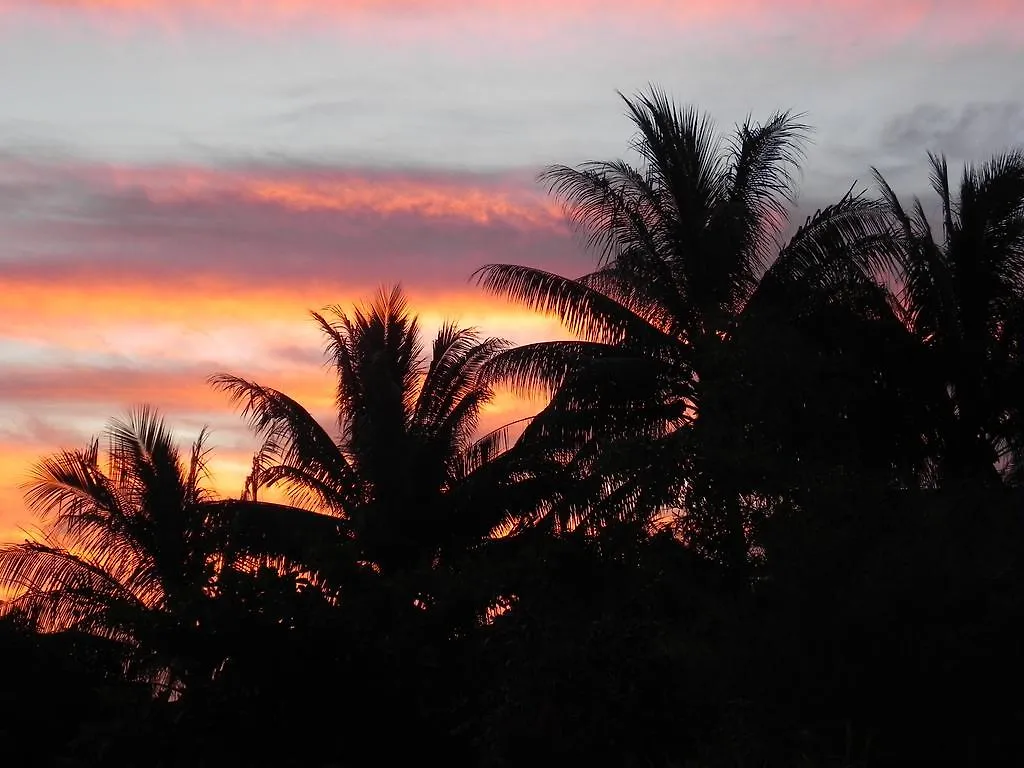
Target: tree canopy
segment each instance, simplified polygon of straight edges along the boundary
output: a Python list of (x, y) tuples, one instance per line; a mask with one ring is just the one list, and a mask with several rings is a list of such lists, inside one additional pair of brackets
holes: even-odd
[[(791, 221), (807, 125), (785, 111), (720, 134), (709, 116), (654, 89), (623, 101), (635, 128), (632, 158), (549, 168), (540, 175), (595, 262), (590, 273), (565, 277), (536, 265), (488, 264), (474, 274), (482, 289), (559, 319), (573, 338), (518, 346), (448, 321), (428, 341), (400, 286), (384, 288), (366, 304), (313, 312), (335, 380), (334, 424), (324, 424), (290, 395), (230, 372), (210, 376), (260, 441), (243, 494), (223, 499), (210, 490), (208, 433), (183, 448), (156, 409), (137, 407), (84, 447), (43, 458), (24, 487), (26, 505), (40, 520), (39, 536), (0, 547), (0, 630), (11, 671), (0, 685), (0, 729), (6, 750), (54, 766), (391, 765), (413, 760), (495, 768), (530, 762), (658, 767), (995, 765), (1021, 749), (1019, 628), (1024, 620), (1024, 355), (1024, 151), (1011, 150), (965, 169), (955, 189), (944, 157), (929, 153), (938, 219), (921, 199), (902, 200), (878, 171), (873, 189), (850, 188), (801, 222)], [(542, 409), (521, 422), (481, 435), (479, 418), (500, 388), (546, 395)], [(271, 487), (285, 490), (285, 503), (266, 500)]]

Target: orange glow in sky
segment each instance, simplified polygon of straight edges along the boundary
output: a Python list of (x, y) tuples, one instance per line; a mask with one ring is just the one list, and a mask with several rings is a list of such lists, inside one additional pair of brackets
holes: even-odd
[[(29, 366), (8, 365), (0, 389), (1, 413), (40, 420), (56, 429), (69, 414), (85, 415), (97, 426), (133, 405), (147, 403), (161, 408), (172, 427), (193, 431), (199, 424), (214, 421), (213, 446), (219, 445), (212, 462), (214, 488), (223, 495), (239, 493), (255, 446), (226, 397), (205, 384), (207, 375), (226, 370), (284, 391), (328, 423), (333, 410), (333, 383), (321, 361), (322, 338), (306, 311), (334, 301), (345, 305), (367, 298), (372, 285), (315, 293), (234, 290), (228, 285), (207, 284), (183, 301), (180, 287), (145, 284), (84, 284), (12, 283), (0, 277), (0, 289), (7, 298), (0, 312), (6, 339), (24, 339), (53, 346), (64, 354), (106, 352), (129, 356), (114, 367), (44, 360)], [(556, 321), (495, 301), (466, 285), (464, 292), (441, 295), (409, 291), (427, 334), (444, 319), (454, 318), (492, 334), (515, 335), (521, 340), (555, 338), (563, 335)], [(62, 448), (84, 447), (88, 434), (71, 429), (42, 439), (0, 433), (0, 539), (21, 536), (16, 527), (32, 524), (22, 508), (18, 486), (39, 457)], [(536, 411), (540, 403), (501, 393), (486, 409), (479, 427), (483, 433)], [(276, 347), (300, 350), (309, 360), (292, 360), (274, 356)]]
[(398, 176), (371, 179), (356, 172), (318, 178), (316, 174), (276, 174), (255, 172), (237, 173), (200, 168), (153, 168), (112, 167), (88, 172), (92, 181), (108, 181), (121, 190), (139, 189), (154, 203), (189, 201), (214, 202), (226, 198), (270, 204), (297, 211), (367, 211), (382, 215), (410, 214), (432, 218), (454, 218), (484, 224), (501, 218), (519, 226), (540, 226), (565, 229), (560, 209), (538, 189), (513, 195), (507, 190), (474, 186), (465, 182), (447, 183), (442, 179), (428, 181)]
[[(321, 418), (329, 418), (333, 395), (312, 310), (369, 299), (381, 283), (401, 281), (427, 336), (445, 319), (520, 343), (566, 337), (558, 322), (485, 294), (468, 279), (484, 263), (513, 261), (576, 276), (594, 266), (535, 177), (543, 163), (626, 157), (632, 129), (616, 96), (656, 83), (682, 102), (705, 107), (721, 126), (764, 109), (806, 109), (823, 136), (823, 184), (801, 184), (810, 211), (867, 174), (872, 163), (899, 170), (928, 149), (1002, 149), (1018, 118), (1023, 81), (1013, 68), (1024, 36), (1024, 0), (355, 0), (0, 0), (0, 514), (0, 541), (28, 523), (17, 487), (37, 458), (61, 448), (84, 446), (91, 433), (132, 405), (147, 403), (160, 408), (185, 443), (206, 422), (214, 428), (216, 488), (225, 495), (239, 492), (254, 443), (225, 397), (204, 383), (210, 373), (229, 372), (287, 391)], [(501, 394), (483, 416), (485, 431), (535, 411), (540, 404)]]

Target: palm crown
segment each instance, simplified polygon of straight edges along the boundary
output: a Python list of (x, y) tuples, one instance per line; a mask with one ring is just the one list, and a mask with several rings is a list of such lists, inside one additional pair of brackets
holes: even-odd
[(866, 312), (886, 301), (872, 276), (894, 258), (881, 205), (854, 193), (809, 218), (786, 245), (777, 245), (792, 197), (792, 181), (807, 130), (791, 113), (777, 113), (761, 124), (746, 121), (727, 141), (719, 137), (709, 119), (695, 110), (678, 108), (658, 91), (625, 103), (639, 133), (633, 147), (642, 162), (639, 168), (622, 161), (588, 163), (578, 168), (552, 167), (542, 177), (564, 204), (570, 221), (600, 256), (599, 269), (575, 280), (521, 265), (488, 265), (478, 272), (479, 281), (489, 290), (558, 316), (578, 339), (529, 345), (501, 353), (488, 367), (489, 375), (523, 389), (544, 388), (554, 394), (550, 405), (529, 428), (523, 440), (562, 446), (581, 474), (601, 478), (581, 503), (563, 508), (564, 525), (579, 524), (581, 509), (591, 516), (649, 513), (686, 495), (698, 473), (694, 462), (710, 456), (709, 444), (697, 445), (699, 419), (730, 375), (727, 351), (744, 324), (760, 323), (769, 309), (784, 306), (787, 320), (846, 303)]
[(901, 251), (895, 304), (906, 327), (931, 353), (930, 374), (943, 406), (940, 428), (944, 451), (939, 474), (948, 481), (969, 472), (996, 479), (996, 466), (1003, 460), (1019, 467), (1021, 446), (1013, 443), (1011, 422), (1020, 416), (1020, 392), (1024, 383), (1020, 342), (1024, 319), (1024, 157), (1020, 150), (999, 155), (978, 167), (965, 167), (956, 197), (952, 192), (946, 158), (930, 154), (932, 186), (939, 199), (942, 223), (938, 235), (926, 216), (922, 202), (916, 198), (909, 213), (880, 173), (874, 171), (890, 213), (899, 225)]
[(211, 380), (238, 402), (264, 443), (254, 465), (250, 488), (284, 483), (295, 503), (339, 516), (368, 558), (383, 568), (400, 569), (435, 556), (456, 537), (484, 535), (502, 517), (497, 498), (493, 509), (471, 510), (461, 502), (482, 466), (495, 457), (502, 445), (500, 432), (476, 442), (474, 438), (481, 410), (492, 398), (492, 391), (479, 376), (484, 365), (507, 344), (498, 338), (481, 339), (474, 330), (445, 324), (434, 339), (428, 360), (421, 347), (418, 320), (410, 314), (401, 288), (381, 292), (371, 304), (348, 312), (334, 306), (325, 314), (313, 315), (327, 338), (327, 354), (337, 377), (336, 398), (339, 434), (335, 440), (300, 404), (278, 391), (232, 375), (218, 375)]
[(183, 458), (158, 413), (146, 408), (131, 412), (126, 420), (113, 420), (104, 434), (109, 447), (103, 463), (97, 439), (85, 450), (66, 451), (40, 461), (25, 488), (27, 505), (48, 525), (41, 539), (0, 547), (0, 581), (19, 593), (4, 608), (26, 618), (43, 631), (79, 631), (121, 644), (128, 650), (126, 661), (141, 676), (169, 683), (210, 669), (196, 669), (211, 661), (195, 658), (196, 644), (189, 638), (202, 628), (208, 602), (217, 592), (228, 528), (225, 508), (203, 485), (206, 475), (205, 432), (195, 441), (187, 458)]

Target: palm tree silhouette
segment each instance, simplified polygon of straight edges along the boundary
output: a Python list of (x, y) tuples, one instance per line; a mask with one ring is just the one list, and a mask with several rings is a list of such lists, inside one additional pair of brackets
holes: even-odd
[(918, 343), (929, 351), (929, 364), (916, 372), (930, 378), (941, 407), (936, 413), (942, 454), (938, 460), (939, 481), (948, 483), (970, 478), (998, 484), (1000, 465), (1011, 473), (1022, 466), (1019, 419), (1024, 371), (1021, 344), (1024, 319), (1024, 152), (1017, 150), (998, 155), (979, 166), (965, 166), (956, 198), (952, 193), (946, 158), (930, 153), (931, 185), (941, 202), (941, 237), (931, 225), (919, 198), (908, 213), (882, 174), (874, 170), (888, 209), (898, 223), (901, 248), (894, 305), (898, 315)]
[(712, 400), (730, 378), (736, 357), (730, 350), (745, 323), (761, 322), (767, 308), (792, 318), (854, 300), (867, 308), (885, 300), (871, 275), (893, 256), (881, 205), (852, 192), (810, 217), (785, 245), (778, 245), (807, 128), (792, 113), (777, 113), (763, 123), (744, 122), (727, 141), (719, 138), (709, 118), (693, 109), (680, 109), (659, 90), (652, 93), (624, 101), (639, 134), (632, 147), (642, 160), (639, 168), (622, 161), (551, 167), (541, 177), (564, 203), (570, 223), (600, 255), (599, 269), (575, 280), (526, 266), (493, 263), (476, 272), (484, 288), (560, 318), (577, 340), (531, 344), (501, 353), (488, 367), (488, 375), (522, 389), (547, 389), (553, 400), (524, 433), (523, 442), (562, 446), (574, 471), (592, 479), (581, 500), (556, 508), (567, 527), (623, 516), (649, 516), (666, 505), (683, 503), (692, 522), (707, 499), (716, 498), (714, 519), (702, 519), (700, 528), (743, 552), (743, 525), (737, 515), (726, 525), (722, 508), (736, 503), (729, 460), (700, 425), (711, 411), (727, 407)]
[[(372, 303), (347, 312), (335, 305), (324, 315), (312, 313), (328, 340), (327, 353), (337, 377), (338, 439), (334, 439), (305, 408), (282, 392), (224, 373), (210, 378), (214, 386), (227, 392), (265, 442), (255, 460), (249, 490), (282, 483), (295, 504), (336, 516), (348, 536), (357, 541), (364, 558), (389, 573), (427, 564), (461, 542), (478, 541), (509, 515), (515, 472), (496, 472), (496, 460), (508, 445), (505, 429), (474, 441), (480, 410), (492, 399), (492, 390), (481, 380), (481, 368), (508, 344), (499, 338), (482, 338), (473, 330), (445, 324), (434, 339), (428, 360), (421, 347), (419, 324), (399, 286), (381, 291)], [(506, 483), (510, 494), (499, 492)]]
[(66, 451), (41, 460), (25, 487), (27, 504), (47, 525), (40, 539), (0, 547), (0, 583), (17, 594), (2, 610), (18, 615), (43, 632), (82, 632), (121, 647), (127, 674), (158, 684), (165, 693), (179, 690), (192, 679), (210, 675), (220, 660), (207, 645), (212, 602), (218, 595), (220, 577), (228, 565), (225, 550), (229, 537), (230, 505), (217, 500), (205, 486), (208, 455), (205, 430), (183, 458), (162, 418), (147, 406), (130, 412), (126, 420), (112, 419), (104, 434), (108, 448), (102, 464), (99, 438), (83, 450)]

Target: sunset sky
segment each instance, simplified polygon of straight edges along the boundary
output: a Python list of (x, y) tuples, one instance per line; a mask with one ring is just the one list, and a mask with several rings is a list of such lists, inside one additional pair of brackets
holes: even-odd
[[(803, 111), (816, 131), (805, 168), (799, 217), (828, 202), (878, 166), (902, 193), (924, 191), (926, 149), (944, 150), (956, 164), (1024, 141), (1024, 0), (497, 0), (0, 0), (0, 539), (21, 538), (18, 527), (28, 525), (17, 487), (40, 454), (81, 445), (108, 419), (141, 402), (159, 406), (185, 440), (206, 423), (213, 428), (218, 488), (227, 495), (239, 491), (253, 442), (224, 397), (203, 383), (208, 374), (228, 370), (286, 390), (328, 421), (332, 392), (308, 310), (367, 297), (379, 284), (402, 280), (429, 330), (448, 317), (519, 342), (558, 336), (558, 325), (486, 296), (467, 279), (483, 263), (510, 260), (577, 275), (592, 265), (534, 179), (543, 165), (623, 156), (632, 133), (615, 90), (631, 94), (653, 83), (711, 112), (723, 127), (785, 107)], [(495, 426), (529, 407), (502, 396), (486, 421)]]

